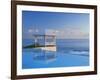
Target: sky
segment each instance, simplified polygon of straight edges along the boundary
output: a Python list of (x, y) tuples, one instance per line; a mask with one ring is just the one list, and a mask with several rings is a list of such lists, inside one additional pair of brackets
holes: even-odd
[(88, 39), (89, 37), (89, 25), (90, 27), (89, 20), (89, 14), (87, 13), (72, 13), (56, 12), (47, 12), (31, 11), (22, 11), (22, 20), (23, 34), (23, 38), (32, 38), (32, 36), (30, 35), (37, 34), (45, 34), (45, 33), (48, 29), (49, 33), (51, 31), (55, 31), (55, 33), (58, 39)]

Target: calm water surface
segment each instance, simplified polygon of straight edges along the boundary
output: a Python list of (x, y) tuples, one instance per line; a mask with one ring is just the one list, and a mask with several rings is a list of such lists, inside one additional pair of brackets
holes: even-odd
[[(22, 54), (22, 67), (23, 69), (38, 68), (46, 68), (61, 67), (66, 67), (81, 66), (89, 66), (89, 40), (87, 39), (60, 39), (58, 40), (57, 38), (57, 50), (56, 52), (44, 51), (43, 51), (39, 49), (23, 49)], [(34, 41), (30, 39), (24, 39), (23, 42), (22, 46), (23, 44), (23, 46), (27, 45), (35, 43), (34, 42)], [(42, 41), (41, 42), (42, 44)]]

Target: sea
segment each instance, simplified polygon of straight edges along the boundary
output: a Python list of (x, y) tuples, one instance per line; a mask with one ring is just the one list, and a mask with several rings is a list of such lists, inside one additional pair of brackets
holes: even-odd
[[(89, 49), (89, 39), (57, 39), (56, 42), (56, 46), (57, 50), (55, 51), (45, 51), (38, 48), (26, 48), (28, 49), (23, 48), (22, 51), (22, 69), (27, 69), (42, 68), (54, 68), (58, 67), (56, 68), (61, 67), (74, 67), (85, 66), (89, 66), (89, 54), (90, 56)], [(22, 46), (24, 46), (34, 44), (34, 40), (32, 39), (23, 39), (22, 42)], [(40, 40), (40, 43), (43, 44), (43, 41)]]

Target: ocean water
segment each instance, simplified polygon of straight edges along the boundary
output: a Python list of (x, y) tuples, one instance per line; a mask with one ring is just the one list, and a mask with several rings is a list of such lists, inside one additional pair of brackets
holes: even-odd
[[(32, 49), (34, 48), (28, 49), (23, 49), (22, 52), (22, 69), (38, 68), (47, 68), (62, 67), (66, 67), (81, 66), (89, 66), (89, 40), (87, 39), (57, 39), (56, 42), (57, 50), (56, 52), (50, 51), (45, 51), (38, 49)], [(31, 39), (23, 39), (23, 43), (22, 44), (23, 46), (32, 44), (35, 42)], [(41, 41), (40, 39), (40, 43), (43, 43), (42, 39)]]

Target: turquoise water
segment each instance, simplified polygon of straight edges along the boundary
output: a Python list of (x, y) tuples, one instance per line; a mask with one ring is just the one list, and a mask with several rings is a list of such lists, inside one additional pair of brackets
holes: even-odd
[[(57, 50), (56, 52), (44, 51), (43, 51), (39, 49), (23, 49), (22, 56), (22, 67), (23, 69), (38, 68), (47, 68), (62, 67), (66, 67), (81, 66), (89, 66), (89, 40), (87, 39), (76, 39), (78, 40), (74, 39), (59, 39), (61, 40), (57, 40)], [(32, 44), (33, 42), (33, 40), (29, 40), (25, 39), (23, 41), (23, 46), (25, 45)]]

